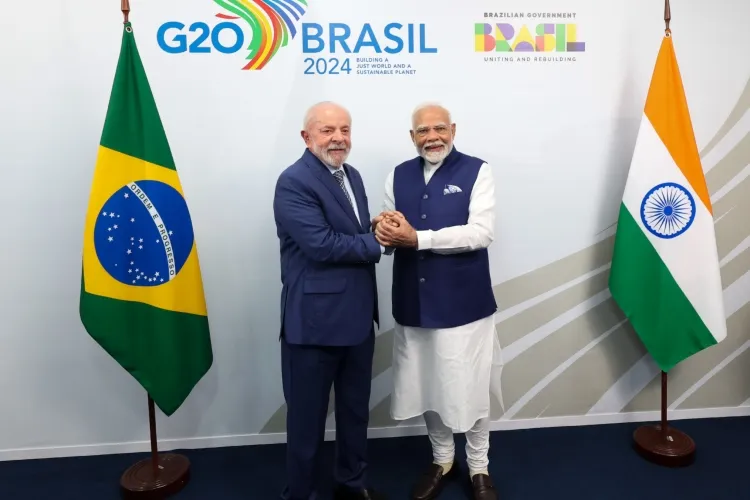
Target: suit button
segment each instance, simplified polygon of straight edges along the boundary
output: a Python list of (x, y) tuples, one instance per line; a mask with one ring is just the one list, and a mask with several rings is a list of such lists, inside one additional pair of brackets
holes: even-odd
[(423, 199), (428, 199), (428, 194), (423, 194)]
[(420, 278), (420, 283), (424, 283), (425, 282), (425, 278)]
[(421, 217), (421, 219), (426, 219), (427, 217), (427, 215), (426, 214), (422, 214)]
[(419, 256), (419, 260), (424, 260), (425, 256), (424, 258), (424, 255), (420, 254)]

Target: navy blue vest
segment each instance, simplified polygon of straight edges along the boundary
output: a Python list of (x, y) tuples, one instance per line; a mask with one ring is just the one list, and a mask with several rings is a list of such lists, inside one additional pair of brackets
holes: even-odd
[[(392, 309), (395, 320), (401, 325), (428, 328), (446, 328), (464, 325), (493, 314), (497, 308), (492, 289), (487, 249), (449, 255), (400, 247), (394, 254), (392, 297)], [(483, 161), (459, 152), (454, 148), (426, 185), (423, 168), (424, 161), (421, 156), (405, 162), (394, 169), (394, 187), (395, 209), (401, 212), (416, 230), (438, 230), (450, 226), (463, 225), (468, 222), (470, 195)], [(459, 193), (449, 185), (461, 188)]]

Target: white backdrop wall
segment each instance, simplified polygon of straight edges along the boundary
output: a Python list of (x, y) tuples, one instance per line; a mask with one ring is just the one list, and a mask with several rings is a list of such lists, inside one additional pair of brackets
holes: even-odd
[[(227, 10), (214, 0), (132, 0), (131, 19), (192, 214), (201, 262), (215, 355), (214, 366), (175, 415), (157, 421), (162, 448), (230, 445), (284, 441), (284, 413), (277, 337), (280, 282), (278, 248), (271, 208), (276, 175), (304, 152), (299, 130), (307, 106), (328, 98), (346, 105), (353, 114), (353, 149), (349, 161), (363, 173), (372, 212), (380, 211), (385, 176), (396, 164), (416, 154), (408, 136), (411, 108), (425, 100), (439, 100), (449, 107), (457, 124), (456, 147), (490, 162), (497, 182), (497, 238), (489, 253), (499, 309), (497, 332), (506, 354), (503, 382), (506, 409), (493, 405), (494, 429), (641, 420), (656, 417), (659, 401), (657, 369), (609, 297), (606, 285), (614, 225), (648, 85), (663, 32), (663, 3), (652, 0), (510, 0), (498, 13), (497, 1), (424, 1), (384, 0), (374, 3), (339, 0), (309, 0), (303, 19), (293, 22), (299, 34), (261, 70), (243, 70), (253, 32), (243, 19), (232, 21), (243, 31), (245, 46), (236, 53), (168, 53), (159, 46), (157, 32), (166, 21), (218, 23)], [(32, 23), (24, 1), (5, 5), (0, 26), (0, 150), (5, 186), (1, 200), (0, 398), (0, 459), (76, 455), (148, 449), (146, 394), (86, 333), (78, 317), (82, 231), (94, 164), (121, 40), (121, 13), (115, 0), (44, 0), (35, 4)], [(729, 328), (727, 341), (683, 363), (670, 374), (671, 418), (750, 414), (750, 217), (750, 60), (746, 55), (744, 24), (750, 13), (748, 2), (679, 0), (672, 2), (674, 42), (714, 205)], [(424, 24), (426, 53), (375, 54), (366, 47), (359, 54), (303, 53), (302, 23), (346, 23), (352, 30), (351, 48), (363, 24), (369, 22), (384, 47), (383, 28), (392, 22)], [(475, 51), (475, 23), (506, 23), (535, 30), (539, 13), (568, 15), (545, 22), (574, 23), (584, 52), (533, 54), (486, 54)], [(421, 432), (420, 421), (397, 424), (389, 419), (391, 334), (389, 259), (377, 266), (383, 320), (377, 344), (371, 406), (373, 437)], [(357, 57), (388, 56), (390, 64), (408, 64), (411, 74), (357, 74)], [(351, 74), (304, 75), (306, 57), (350, 59)], [(217, 39), (225, 46), (234, 44), (230, 30)], [(524, 18), (486, 17), (487, 12), (501, 17), (523, 12)], [(173, 29), (164, 40), (176, 45)]]

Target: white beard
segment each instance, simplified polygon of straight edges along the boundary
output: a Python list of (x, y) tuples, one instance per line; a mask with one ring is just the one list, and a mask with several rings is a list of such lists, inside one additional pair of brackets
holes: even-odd
[(321, 148), (316, 144), (313, 144), (313, 153), (325, 163), (330, 166), (338, 168), (342, 166), (345, 162), (349, 154), (349, 150), (343, 150), (344, 154), (341, 160), (336, 160), (328, 151)]
[[(417, 148), (418, 154), (422, 157), (428, 162), (432, 164), (436, 164), (440, 163), (447, 157), (450, 152), (452, 148), (452, 142), (444, 143), (441, 141), (433, 141), (433, 142), (425, 144), (422, 149)], [(435, 145), (439, 143), (444, 146), (443, 150), (438, 152), (430, 152), (426, 149), (428, 145)]]

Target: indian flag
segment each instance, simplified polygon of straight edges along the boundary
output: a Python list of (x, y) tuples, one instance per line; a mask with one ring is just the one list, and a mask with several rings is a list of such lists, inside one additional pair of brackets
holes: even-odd
[(651, 81), (619, 214), (609, 285), (613, 297), (662, 371), (666, 372), (686, 358), (726, 338), (726, 325), (712, 207), (693, 131), (671, 35), (668, 31), (661, 44)]

